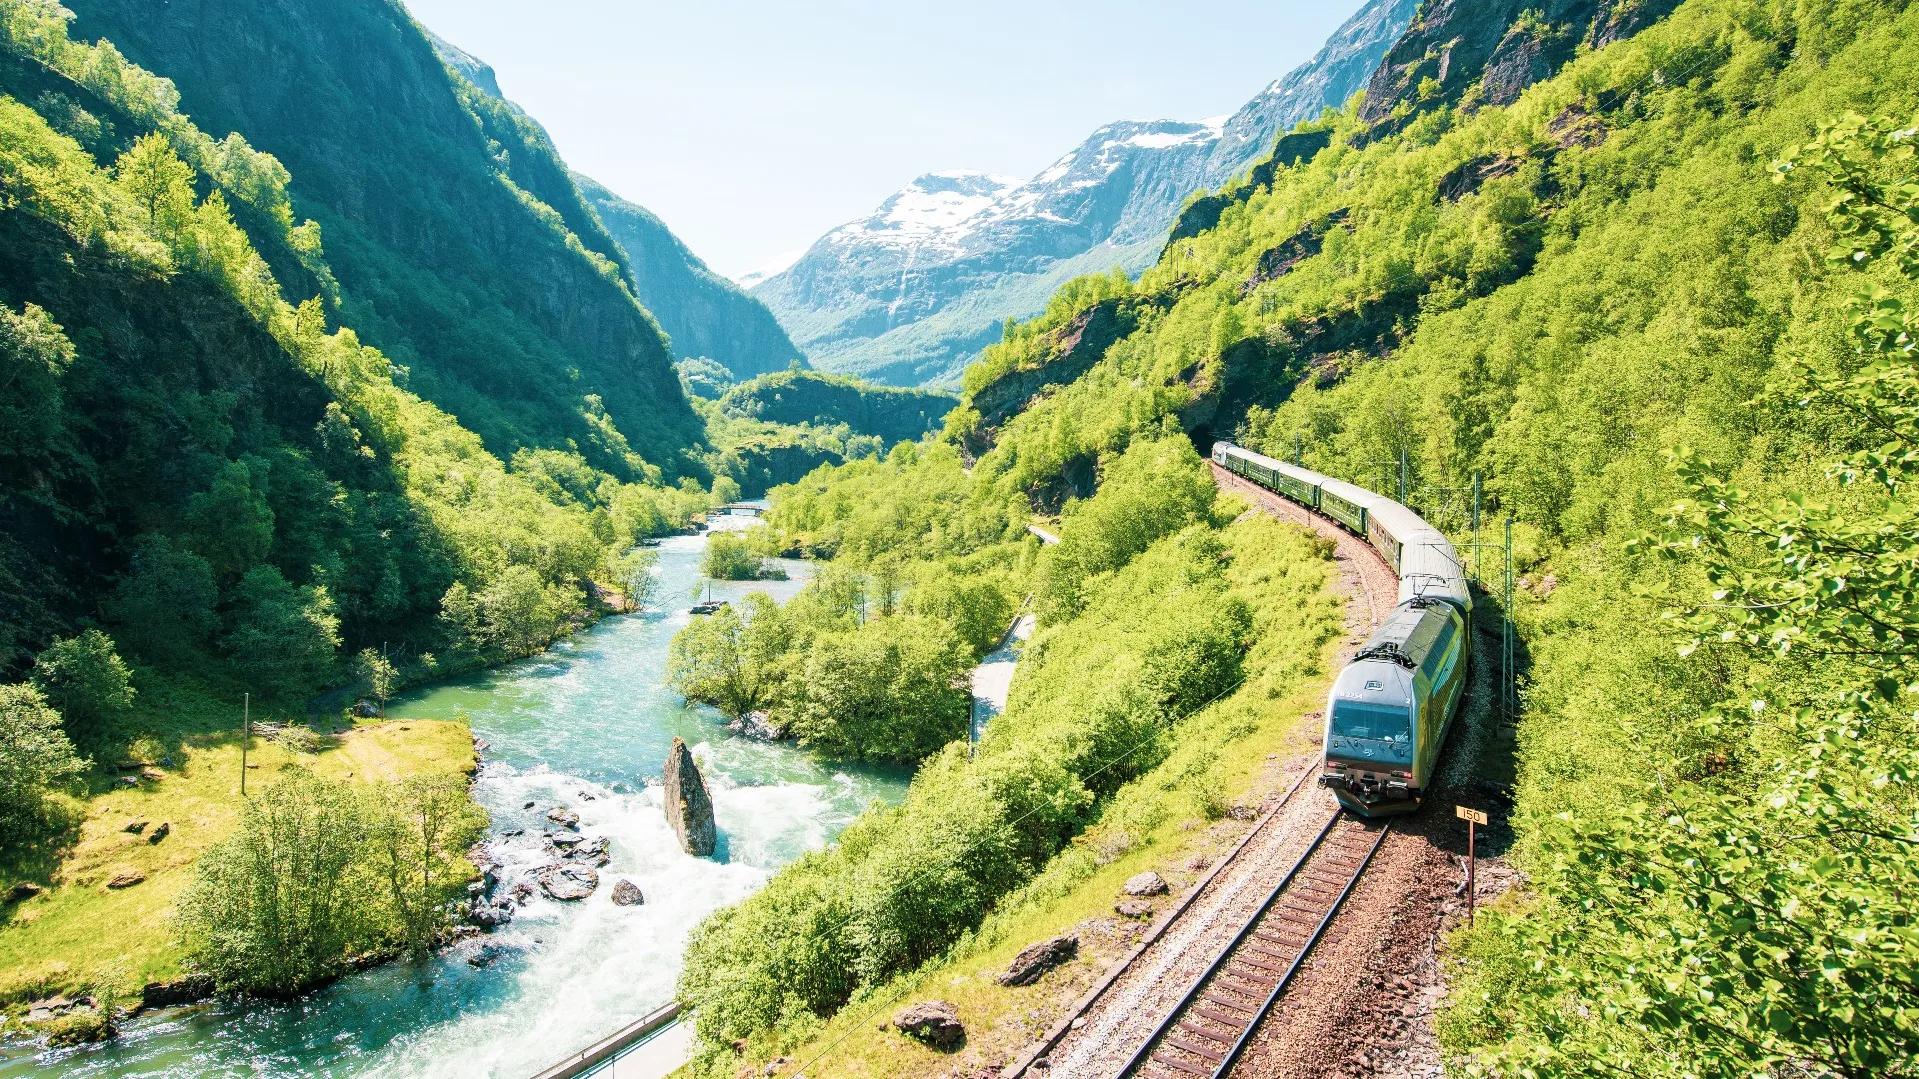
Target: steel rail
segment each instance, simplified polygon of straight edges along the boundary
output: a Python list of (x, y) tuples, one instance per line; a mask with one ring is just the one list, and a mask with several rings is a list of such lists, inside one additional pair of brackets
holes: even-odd
[[(1165, 1069), (1198, 1072), (1193, 1069), (1175, 1069), (1153, 1056), (1214, 980), (1234, 959), (1279, 901), (1290, 893), (1298, 876), (1326, 849), (1326, 840), (1343, 820), (1359, 821), (1336, 809), (1303, 852), (1245, 921), (1233, 939), (1193, 981), (1176, 1005), (1165, 1016), (1118, 1073), (1120, 1077), (1136, 1075), (1151, 1062)], [(1302, 943), (1259, 1008), (1236, 1007), (1232, 1010), (1251, 1012), (1231, 1044), (1222, 1036), (1207, 1034), (1210, 1039), (1230, 1047), (1210, 1072), (1217, 1079), (1233, 1065), (1323, 935), (1366, 870), (1391, 827), (1391, 821), (1383, 823), (1306, 939)], [(1192, 1054), (1205, 1060), (1205, 1054)]]
[(1274, 819), (1291, 801), (1305, 783), (1318, 770), (1309, 763), (1277, 802), (1157, 923), (1131, 952), (1092, 986), (1039, 1042), (1030, 1047), (1004, 1074), (1004, 1079), (1018, 1079), (1026, 1074), (1033, 1064), (1055, 1048), (1072, 1029), (1072, 1025), (1086, 1013), (1172, 927), (1205, 892), (1207, 888)]
[(1264, 1001), (1214, 1072), (1215, 1079), (1226, 1074), (1237, 1060), (1251, 1039), (1252, 1035), (1284, 993), (1297, 970), (1310, 953), (1363, 875), (1374, 855), (1392, 827), (1388, 820), (1383, 825), (1343, 888), (1276, 986)]

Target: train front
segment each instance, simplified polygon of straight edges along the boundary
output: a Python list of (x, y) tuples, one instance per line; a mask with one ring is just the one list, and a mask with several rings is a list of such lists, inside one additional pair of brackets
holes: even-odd
[(1329, 694), (1320, 785), (1332, 789), (1343, 806), (1364, 816), (1378, 816), (1411, 811), (1419, 806), (1421, 792), (1416, 785), (1416, 720), (1420, 706), (1416, 673), (1385, 657), (1356, 660), (1342, 671)]

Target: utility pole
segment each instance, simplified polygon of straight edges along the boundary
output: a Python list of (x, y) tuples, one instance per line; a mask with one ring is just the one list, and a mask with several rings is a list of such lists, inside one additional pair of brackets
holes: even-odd
[(1398, 500), (1402, 505), (1408, 505), (1410, 481), (1409, 459), (1407, 450), (1402, 446), (1399, 451)]
[(248, 746), (250, 742), (250, 693), (243, 693), (243, 736), (241, 750), (241, 761), (242, 767), (240, 779), (240, 791), (243, 797), (246, 797), (247, 763)]
[(1297, 466), (1303, 467), (1303, 438), (1300, 434), (1296, 433), (1295, 440), (1295, 458), (1293, 463)]
[(1513, 517), (1509, 514), (1506, 519), (1504, 533), (1505, 563), (1502, 631), (1502, 708), (1505, 719), (1509, 724), (1512, 720), (1516, 694), (1514, 687), (1514, 653), (1511, 630), (1513, 613), (1513, 592), (1514, 588), (1512, 546)]

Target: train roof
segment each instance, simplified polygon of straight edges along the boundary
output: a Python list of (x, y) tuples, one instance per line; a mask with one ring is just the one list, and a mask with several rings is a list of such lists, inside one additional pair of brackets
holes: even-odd
[(1225, 442), (1215, 443), (1215, 450), (1242, 457), (1268, 469), (1320, 488), (1365, 509), (1402, 546), (1398, 557), (1400, 580), (1398, 603), (1424, 597), (1443, 598), (1469, 613), (1472, 601), (1464, 566), (1448, 538), (1407, 506), (1368, 489)]

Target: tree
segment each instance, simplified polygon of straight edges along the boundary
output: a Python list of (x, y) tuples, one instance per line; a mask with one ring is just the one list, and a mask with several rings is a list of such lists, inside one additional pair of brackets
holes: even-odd
[(711, 704), (737, 720), (773, 701), (780, 679), (780, 664), (788, 646), (791, 631), (783, 614), (770, 598), (762, 593), (749, 594), (736, 607), (723, 607), (715, 614), (698, 618), (674, 638), (668, 653), (667, 681), (688, 700)]
[(361, 650), (354, 663), (355, 678), (364, 693), (378, 705), (380, 714), (384, 717), (386, 704), (391, 697), (397, 680), (397, 673), (393, 665), (385, 656), (375, 649), (369, 648)]
[(915, 586), (906, 595), (906, 609), (913, 614), (940, 621), (951, 627), (976, 655), (983, 655), (997, 643), (1005, 632), (1013, 613), (1013, 605), (1002, 584), (991, 576), (941, 574), (934, 579)]
[(558, 634), (561, 621), (573, 605), (562, 588), (546, 584), (532, 567), (521, 564), (510, 565), (475, 597), (478, 612), (485, 625), (485, 636), (512, 656), (531, 655), (547, 645)]
[(620, 588), (625, 597), (628, 610), (637, 612), (643, 609), (654, 588), (654, 572), (659, 560), (658, 552), (650, 548), (636, 547), (611, 559), (608, 571), (613, 583)]
[(118, 721), (131, 711), (135, 695), (129, 669), (117, 652), (112, 639), (98, 630), (88, 630), (76, 637), (57, 639), (36, 657), (31, 679), (64, 720), (67, 730), (77, 743), (92, 744), (111, 734)]
[(246, 573), (235, 590), (232, 626), (222, 642), (233, 664), (261, 696), (289, 701), (302, 699), (318, 690), (333, 669), (340, 638), (331, 600), (324, 586), (294, 587), (272, 566), (260, 566)]
[(227, 580), (244, 574), (266, 556), (274, 540), (275, 516), (266, 499), (267, 464), (264, 460), (256, 459), (228, 461), (215, 477), (208, 490), (196, 494), (187, 502), (186, 517), (192, 545)]
[(133, 542), (129, 568), (105, 603), (106, 613), (118, 629), (120, 640), (129, 643), (137, 654), (154, 661), (183, 662), (200, 654), (219, 621), (214, 608), (219, 595), (210, 563), (163, 534), (146, 533)]
[(182, 231), (191, 218), (194, 204), (194, 169), (180, 159), (167, 135), (156, 132), (140, 137), (116, 162), (114, 169), (117, 182), (141, 209), (149, 229), (170, 244), (177, 244)]
[(449, 775), (417, 776), (380, 789), (366, 802), (371, 867), (391, 911), (401, 942), (415, 959), (422, 959), (451, 923), (450, 910), (472, 870), (463, 853), (485, 829), (486, 816), (473, 802), (462, 780)]
[(1685, 718), (1709, 739), (1757, 727), (1770, 762), (1757, 795), (1698, 783), (1649, 788), (1611, 817), (1546, 821), (1543, 841), (1551, 874), (1576, 880), (1574, 904), (1496, 923), (1518, 941), (1529, 984), (1507, 1004), (1527, 1035), (1485, 1055), (1476, 1066), (1503, 1074), (1911, 1076), (1919, 973), (1919, 857), (1919, 677), (1919, 510), (1910, 494), (1919, 478), (1919, 319), (1878, 281), (1888, 268), (1907, 290), (1919, 281), (1919, 180), (1914, 173), (1916, 128), (1854, 116), (1833, 124), (1780, 167), (1783, 177), (1809, 171), (1830, 184), (1836, 262), (1875, 276), (1851, 301), (1851, 363), (1835, 374), (1806, 367), (1767, 394), (1771, 406), (1830, 414), (1855, 435), (1852, 449), (1830, 461), (1831, 496), (1766, 501), (1721, 478), (1695, 453), (1677, 454), (1680, 477), (1690, 491), (1641, 549), (1703, 573), (1711, 597), (1670, 611), (1688, 654), (1722, 672), (1748, 666), (1758, 674), (1704, 714)]
[(803, 744), (840, 758), (916, 762), (953, 740), (966, 737), (972, 702), (965, 681), (973, 659), (956, 635), (940, 622), (913, 617), (872, 621), (848, 631), (821, 635), (811, 643), (786, 716)]
[(62, 731), (60, 715), (50, 707), (38, 688), (30, 684), (0, 685), (0, 825), (0, 852), (9, 847), (38, 815), (46, 794), (63, 781), (84, 771), (89, 765)]
[(702, 564), (702, 574), (717, 580), (757, 580), (761, 574), (762, 559), (754, 550), (751, 541), (744, 536), (730, 533), (717, 533), (710, 536)]
[(236, 833), (204, 853), (195, 865), (196, 877), (177, 905), (176, 921), (191, 965), (211, 976), (220, 990), (248, 995), (285, 996), (320, 983), (344, 971), (354, 954), (372, 946), (378, 927), (374, 903), (377, 893), (363, 857), (369, 833), (360, 801), (351, 787), (292, 768), (246, 804)]
[(29, 302), (18, 315), (6, 304), (0, 304), (0, 455), (40, 453), (61, 428), (63, 378), (77, 356), (62, 328), (41, 308)]

